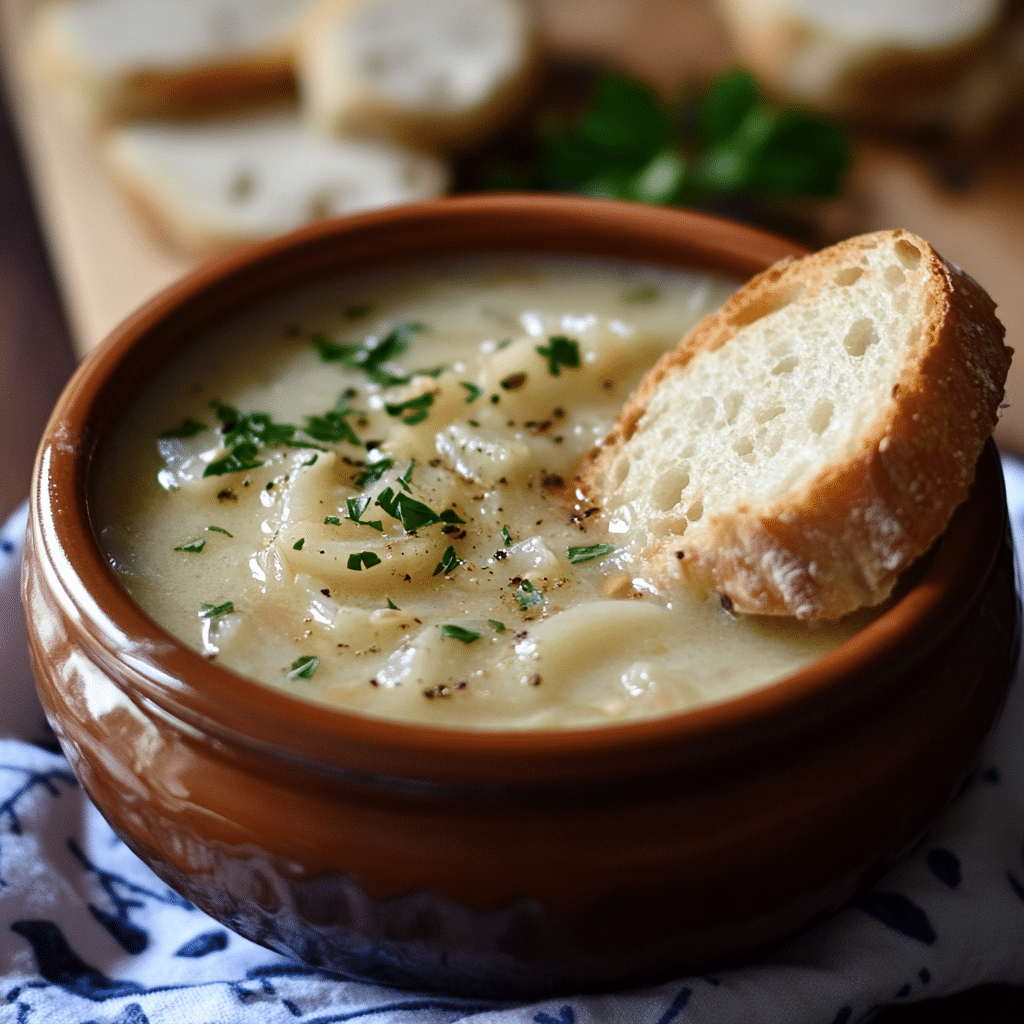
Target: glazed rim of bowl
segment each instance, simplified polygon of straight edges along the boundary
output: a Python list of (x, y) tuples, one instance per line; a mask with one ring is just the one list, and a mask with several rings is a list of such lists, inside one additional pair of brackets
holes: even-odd
[(124, 591), (107, 562), (91, 523), (88, 496), (91, 461), (122, 400), (181, 338), (220, 322), (253, 303), (356, 268), (431, 257), (517, 251), (618, 257), (747, 277), (777, 260), (806, 250), (776, 236), (706, 215), (608, 201), (532, 195), (492, 195), (446, 199), (323, 222), (217, 260), (191, 273), (140, 308), (84, 361), (55, 408), (36, 461), (31, 521), (59, 601), (71, 621), (80, 620), (79, 640), (111, 675), (129, 676), (134, 698), (155, 706), (161, 713), (262, 757), (349, 778), (386, 775), (423, 782), (579, 782), (702, 764), (801, 736), (899, 684), (899, 674), (960, 620), (990, 572), (1005, 525), (1005, 502), (995, 449), (989, 442), (971, 498), (960, 508), (921, 578), (901, 599), (839, 648), (785, 678), (737, 697), (666, 716), (624, 723), (554, 730), (470, 730), (411, 724), (349, 712), (296, 698), (210, 662), (156, 625)]

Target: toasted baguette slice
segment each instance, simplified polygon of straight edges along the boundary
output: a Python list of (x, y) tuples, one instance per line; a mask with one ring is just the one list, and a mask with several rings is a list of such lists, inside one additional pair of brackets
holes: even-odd
[(982, 445), (995, 426), (1010, 358), (992, 300), (970, 277), (941, 258), (925, 241), (901, 229), (854, 238), (797, 261), (783, 261), (751, 280), (650, 370), (608, 437), (583, 467), (582, 483), (608, 520), (627, 530), (620, 540), (658, 587), (670, 587), (684, 577), (728, 600), (736, 611), (831, 620), (886, 599), (901, 572), (930, 547), (967, 494)]
[(51, 79), (72, 87), (85, 111), (100, 122), (142, 117), (183, 117), (208, 114), (211, 107), (241, 106), (278, 97), (294, 89), (293, 59), (294, 35), (299, 17), (307, 9), (309, 0), (47, 0), (40, 9), (33, 37), (36, 60)]
[(448, 172), (445, 162), (385, 143), (328, 139), (315, 135), (295, 112), (272, 116), (195, 124), (137, 123), (110, 132), (103, 150), (115, 177), (168, 239), (187, 252), (200, 256), (244, 242), (267, 238), (319, 218), (440, 196), (447, 188)]
[(535, 20), (524, 0), (320, 0), (302, 26), (297, 53), (297, 71), (302, 102), (316, 128), (328, 134), (353, 134), (389, 138), (416, 148), (454, 150), (476, 143), (513, 115), (532, 83), (539, 66)]
[(740, 59), (777, 96), (830, 114), (912, 130), (939, 129), (960, 137), (980, 135), (1018, 102), (1024, 85), (1024, 61), (1020, 45), (1023, 17), (1019, 5), (1010, 5), (1004, 0), (959, 0), (949, 3), (932, 0), (859, 0), (716, 0)]

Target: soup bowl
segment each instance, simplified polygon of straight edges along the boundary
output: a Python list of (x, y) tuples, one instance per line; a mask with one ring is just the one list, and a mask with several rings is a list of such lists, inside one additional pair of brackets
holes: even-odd
[(781, 238), (699, 214), (554, 197), (494, 196), (446, 200), (319, 224), (202, 267), (147, 303), (85, 360), (54, 411), (38, 453), (23, 574), (30, 649), (41, 698), (58, 739), (83, 786), (121, 838), (166, 882), (239, 934), (314, 966), (399, 987), (516, 999), (642, 984), (742, 959), (838, 907), (905, 853), (957, 792), (1004, 701), (1018, 649), (1020, 614), (1000, 465), (991, 441), (982, 453), (972, 491), (898, 600), (841, 646), (794, 674), (750, 693), (684, 712), (617, 725), (544, 730), (452, 729), (389, 721), (306, 702), (214, 664), (159, 627), (124, 591), (102, 552), (90, 496), (95, 462), (118, 411), (184, 340), (309, 283), (433, 255), (523, 252), (622, 257), (744, 278), (801, 249)]

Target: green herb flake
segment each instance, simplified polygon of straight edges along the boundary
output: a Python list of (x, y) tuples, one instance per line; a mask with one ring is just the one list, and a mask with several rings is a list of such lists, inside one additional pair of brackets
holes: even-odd
[(318, 454), (314, 453), (309, 459), (302, 463), (302, 467), (308, 467), (313, 466), (317, 462), (318, 458)]
[[(413, 498), (407, 492), (399, 491), (396, 495), (393, 489), (389, 487), (381, 491), (374, 503), (380, 507), (389, 515), (401, 522), (406, 532), (414, 532), (421, 528), (441, 522), (453, 522), (450, 516), (439, 515), (423, 503)], [(463, 521), (455, 517), (459, 523)]]
[(529, 608), (537, 606), (543, 602), (543, 594), (527, 579), (523, 579), (520, 585), (517, 597), (520, 609), (525, 610)]
[(305, 538), (299, 538), (293, 545), (293, 550), (301, 551), (303, 547), (305, 542)]
[(260, 453), (263, 448), (287, 445), (306, 447), (310, 445), (295, 441), (296, 428), (293, 424), (275, 423), (269, 414), (258, 412), (243, 414), (233, 407), (215, 400), (211, 404), (220, 422), (219, 430), (223, 447), (228, 451), (224, 456), (209, 463), (205, 468), (203, 477), (227, 474), (261, 467), (264, 463)]
[(356, 475), (354, 483), (358, 487), (364, 487), (367, 483), (379, 481), (387, 471), (394, 467), (392, 458), (383, 458), (369, 464)]
[(435, 576), (443, 572), (446, 575), (450, 575), (462, 564), (462, 560), (457, 557), (455, 550), (453, 546), (449, 546), (445, 551), (441, 560), (436, 567), (432, 575)]
[(581, 362), (578, 342), (563, 336), (551, 336), (549, 340), (549, 346), (536, 346), (536, 352), (548, 359), (548, 368), (551, 375), (559, 377), (562, 366), (572, 369), (580, 368)]
[(599, 543), (587, 546), (572, 546), (568, 547), (568, 556), (571, 564), (577, 564), (599, 558), (603, 557), (616, 551), (614, 545), (603, 543)]
[(206, 527), (206, 531), (216, 532), (224, 535), (230, 538), (233, 538), (233, 534), (232, 534), (227, 530), (221, 527), (214, 525), (210, 525)]
[(412, 481), (412, 475), (415, 468), (415, 459), (413, 459), (406, 470), (398, 479), (403, 489), (410, 490)]
[(381, 563), (381, 559), (373, 551), (363, 551), (349, 556), (347, 562), (347, 569), (360, 572), (363, 567), (370, 568)]
[(341, 518), (337, 516), (333, 515), (325, 516), (324, 523), (326, 525), (334, 525), (336, 526), (341, 524)]
[(290, 680), (307, 679), (311, 678), (316, 671), (319, 665), (319, 658), (311, 655), (304, 655), (296, 659), (289, 668), (286, 678)]
[(466, 404), (470, 404), (483, 394), (483, 389), (470, 382), (463, 381), (459, 382), (461, 387), (467, 391)]
[(383, 532), (383, 526), (382, 521), (378, 520), (372, 521), (363, 521), (361, 517), (363, 513), (370, 504), (372, 499), (368, 494), (362, 496), (353, 498), (351, 497), (346, 499), (346, 503), (348, 512), (347, 519), (359, 525), (363, 525), (368, 526), (378, 531)]
[(173, 550), (191, 553), (201, 553), (204, 549), (206, 543), (204, 538), (196, 538), (187, 541), (175, 547)]
[(200, 618), (214, 618), (235, 612), (233, 602), (229, 600), (220, 604), (204, 603), (201, 604), (198, 614)]
[(307, 416), (305, 426), (302, 431), (315, 440), (327, 443), (347, 442), (357, 446), (362, 443), (345, 417), (357, 410), (347, 408), (330, 410), (322, 415)]
[(447, 524), (463, 525), (465, 522), (453, 509), (445, 508), (438, 515), (439, 520)]
[(489, 619), (488, 624), (493, 628), (496, 633), (500, 634), (505, 632), (507, 628), (504, 623), (498, 620)]
[(387, 607), (392, 610), (399, 610), (398, 606), (397, 606), (389, 596), (387, 599)]
[(501, 531), (502, 540), (506, 547), (510, 547), (514, 544), (510, 534), (508, 526), (504, 525)]
[(162, 439), (188, 439), (197, 435), (207, 428), (206, 425), (196, 421), (191, 418), (186, 418), (178, 427), (172, 428), (163, 432), (158, 436)]
[(414, 425), (426, 419), (428, 415), (428, 411), (434, 402), (434, 393), (426, 392), (416, 397), (399, 403), (385, 403), (385, 411), (392, 417), (401, 417), (403, 422), (409, 425)]
[(479, 639), (481, 635), (479, 632), (453, 624), (445, 624), (441, 626), (441, 636), (458, 640), (465, 644), (469, 644)]
[(385, 365), (401, 355), (409, 346), (413, 334), (426, 330), (425, 324), (409, 322), (398, 325), (382, 338), (371, 334), (360, 343), (348, 344), (335, 342), (324, 335), (314, 335), (312, 341), (323, 361), (338, 362), (350, 369), (364, 372), (370, 381), (386, 387), (409, 382), (411, 375), (397, 374)]

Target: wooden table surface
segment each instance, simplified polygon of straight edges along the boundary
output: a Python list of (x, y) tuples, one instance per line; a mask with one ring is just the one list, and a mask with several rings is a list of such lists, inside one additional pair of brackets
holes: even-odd
[[(54, 233), (53, 222), (44, 243), (40, 212), (53, 197), (32, 194), (39, 180), (30, 161), (39, 157), (38, 136), (21, 151), (14, 126), (17, 102), (0, 92), (0, 520), (4, 519), (26, 494), (34, 448), (52, 404), (72, 370), (78, 353), (93, 344), (97, 323), (84, 324), (80, 307), (68, 318), (64, 303), (73, 270), (65, 243)], [(890, 144), (868, 143), (861, 145), (844, 216), (856, 215), (864, 228), (902, 225), (918, 231), (980, 279), (998, 300), (1013, 343), (1024, 350), (1024, 206), (1024, 147), (1018, 141), (970, 161), (970, 187), (950, 191), (919, 156)], [(727, 42), (698, 0), (543, 0), (550, 36), (557, 45), (600, 58), (670, 89), (686, 74), (708, 75), (729, 61)], [(876, 1019), (881, 1024), (941, 1024), (978, 1021), (994, 1024), (1020, 1024), (1024, 1019), (1024, 988), (990, 985), (952, 997), (884, 1010)], [(1024, 363), (1022, 359), (1011, 380), (1011, 394), (1021, 398), (1000, 426), (1000, 444), (1024, 452)], [(650, 18), (664, 20), (674, 31), (650, 33)], [(5, 14), (23, 0), (2, 0)], [(55, 283), (54, 264), (62, 289)]]

